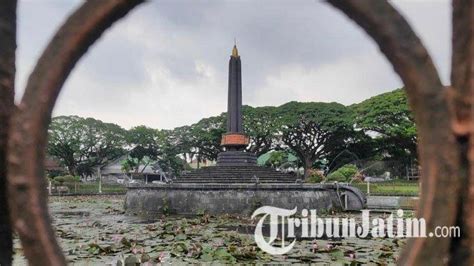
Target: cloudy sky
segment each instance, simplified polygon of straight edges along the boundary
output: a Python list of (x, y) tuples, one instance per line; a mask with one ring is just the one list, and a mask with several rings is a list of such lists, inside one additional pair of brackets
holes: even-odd
[[(322, 1), (314, 0), (263, 0), (259, 1), (241, 0), (151, 0), (130, 13), (127, 17), (113, 26), (79, 63), (66, 82), (53, 115), (79, 115), (116, 123), (126, 128), (142, 125), (158, 128), (170, 128), (195, 122), (204, 117), (218, 114), (226, 110), (228, 60), (235, 36), (242, 60), (243, 76), (243, 103), (254, 106), (279, 105), (289, 101), (334, 101), (346, 104), (359, 102), (371, 96), (400, 87), (402, 83), (373, 42), (354, 24), (341, 13)], [(71, 12), (80, 5), (82, 1), (64, 0), (19, 0), (17, 100), (21, 97), (27, 78), (40, 54), (58, 27)], [(449, 1), (420, 1), (409, 0), (392, 2), (405, 16), (429, 50), (445, 84), (449, 83), (451, 10)]]

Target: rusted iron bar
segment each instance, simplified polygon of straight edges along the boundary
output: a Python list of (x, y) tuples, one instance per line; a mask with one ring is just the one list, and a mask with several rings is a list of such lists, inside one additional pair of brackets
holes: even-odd
[[(406, 86), (409, 101), (416, 121), (419, 139), (419, 155), (423, 170), (420, 205), (416, 216), (426, 218), (428, 231), (434, 230), (437, 225), (453, 225), (457, 223), (457, 216), (459, 212), (460, 197), (453, 196), (461, 194), (462, 176), (462, 171), (459, 171), (460, 162), (463, 156), (454, 133), (450, 130), (451, 126), (450, 110), (446, 95), (446, 90), (442, 85), (439, 77), (431, 58), (423, 45), (404, 18), (387, 1), (373, 0), (329, 0), (329, 3), (338, 8), (365, 30), (376, 42), (383, 53), (392, 64)], [(435, 265), (448, 261), (452, 258), (450, 254), (451, 238), (418, 238), (410, 240), (401, 258), (400, 264), (416, 265), (423, 264)]]
[(56, 240), (48, 212), (46, 186), (44, 175), (44, 162), (47, 139), (47, 131), (51, 118), (51, 113), (63, 84), (70, 72), (81, 57), (106, 29), (129, 12), (132, 8), (144, 1), (140, 0), (88, 0), (68, 18), (58, 31), (50, 42), (40, 58), (28, 80), (24, 96), (13, 115), (10, 131), (8, 164), (9, 200), (14, 226), (20, 237), (24, 252), (31, 265), (64, 265), (66, 260)]
[(465, 136), (472, 132), (474, 123), (472, 117), (474, 98), (473, 84), (474, 82), (473, 72), (474, 58), (474, 17), (473, 2), (469, 0), (453, 0), (453, 6), (452, 17), (453, 21), (452, 28), (452, 45), (451, 80), (452, 92), (451, 92), (454, 110), (454, 125), (453, 129), (458, 136)]
[(451, 250), (452, 256), (451, 263), (454, 265), (474, 265), (474, 2), (470, 0), (454, 0), (452, 14), (452, 58), (450, 99), (452, 107), (453, 121), (453, 130), (457, 137), (465, 158), (461, 162), (460, 168), (464, 173), (459, 177), (462, 178), (462, 189), (458, 196), (461, 200), (457, 220), (462, 229), (462, 234), (460, 239), (455, 239), (451, 245)]
[[(459, 241), (446, 238), (424, 238), (410, 240), (399, 263), (405, 265), (452, 263), (472, 264), (473, 244), (472, 202), (474, 198), (473, 165), (474, 158), (472, 117), (473, 63), (473, 3), (467, 0), (455, 0), (453, 4), (453, 60), (452, 89), (447, 90), (443, 87), (429, 54), (403, 17), (388, 2), (377, 0), (328, 0), (331, 4), (340, 9), (361, 26), (377, 43), (405, 84), (418, 128), (420, 159), (423, 169), (421, 199), (417, 216), (427, 219), (427, 231), (432, 231), (436, 225), (460, 225), (466, 236)], [(43, 54), (29, 80), (23, 99), (14, 114), (10, 131), (8, 167), (9, 199), (14, 225), (20, 236), (27, 257), (33, 265), (60, 265), (65, 263), (64, 257), (55, 239), (48, 215), (43, 166), (47, 129), (55, 102), (63, 83), (79, 58), (84, 54), (89, 46), (115, 21), (124, 15), (141, 1), (106, 0), (87, 2), (72, 15), (60, 29)]]
[(10, 117), (13, 111), (14, 105), (15, 58), (16, 42), (16, 12), (17, 0), (4, 0), (0, 9), (0, 265), (11, 265), (12, 261), (12, 232), (8, 205), (7, 190), (7, 148), (8, 132)]

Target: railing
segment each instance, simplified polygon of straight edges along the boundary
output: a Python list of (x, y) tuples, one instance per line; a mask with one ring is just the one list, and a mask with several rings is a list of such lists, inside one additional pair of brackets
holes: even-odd
[(112, 184), (104, 183), (100, 184), (99, 182), (66, 182), (59, 185), (54, 186), (50, 183), (47, 189), (50, 195), (80, 195), (103, 194), (124, 194), (127, 190), (125, 185), (119, 184)]

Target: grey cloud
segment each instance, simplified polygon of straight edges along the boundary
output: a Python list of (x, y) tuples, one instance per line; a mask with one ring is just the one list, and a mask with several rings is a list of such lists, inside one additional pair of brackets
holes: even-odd
[[(169, 128), (194, 122), (204, 116), (215, 115), (225, 110), (227, 78), (227, 64), (234, 37), (236, 37), (243, 64), (244, 103), (255, 105), (276, 105), (290, 100), (311, 101), (336, 101), (348, 104), (362, 100), (367, 97), (401, 86), (401, 82), (374, 43), (366, 34), (340, 12), (321, 1), (300, 0), (226, 1), (156, 0), (144, 4), (112, 28), (81, 61), (67, 83), (54, 114), (75, 114), (92, 116), (129, 127), (140, 124), (163, 128)], [(76, 6), (77, 2), (52, 1), (39, 7), (33, 2), (22, 3), (20, 9), (20, 83), (24, 81), (35, 59), (61, 21)], [(449, 70), (449, 5), (447, 1), (423, 3), (408, 1), (395, 1), (395, 6), (405, 13), (430, 50), (446, 83)]]

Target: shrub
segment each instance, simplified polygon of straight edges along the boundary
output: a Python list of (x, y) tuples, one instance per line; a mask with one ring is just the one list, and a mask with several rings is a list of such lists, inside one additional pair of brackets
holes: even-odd
[(358, 173), (358, 169), (355, 165), (351, 164), (348, 164), (341, 167), (327, 176), (327, 180), (330, 181), (346, 182), (355, 177)]
[(65, 171), (63, 170), (46, 170), (47, 176), (48, 178), (53, 179), (58, 176), (64, 175), (65, 173)]
[(58, 177), (54, 177), (53, 183), (56, 185), (59, 185), (57, 184), (62, 185), (65, 181), (64, 176), (56, 176)]
[(68, 182), (72, 183), (74, 182), (78, 182), (80, 181), (80, 177), (79, 176), (65, 175), (64, 177), (63, 175), (64, 181), (64, 182)]
[(357, 172), (355, 176), (351, 179), (352, 183), (363, 183), (364, 181), (364, 175), (359, 172)]
[(327, 181), (333, 181), (342, 182), (346, 182), (347, 180), (347, 179), (342, 173), (338, 171), (335, 171), (331, 173), (327, 176)]
[(324, 175), (322, 171), (311, 169), (310, 172), (310, 174), (307, 180), (308, 183), (319, 183), (324, 180)]
[(53, 182), (54, 185), (62, 185), (65, 183), (72, 183), (81, 181), (79, 176), (66, 175), (64, 176), (58, 176), (54, 177)]

